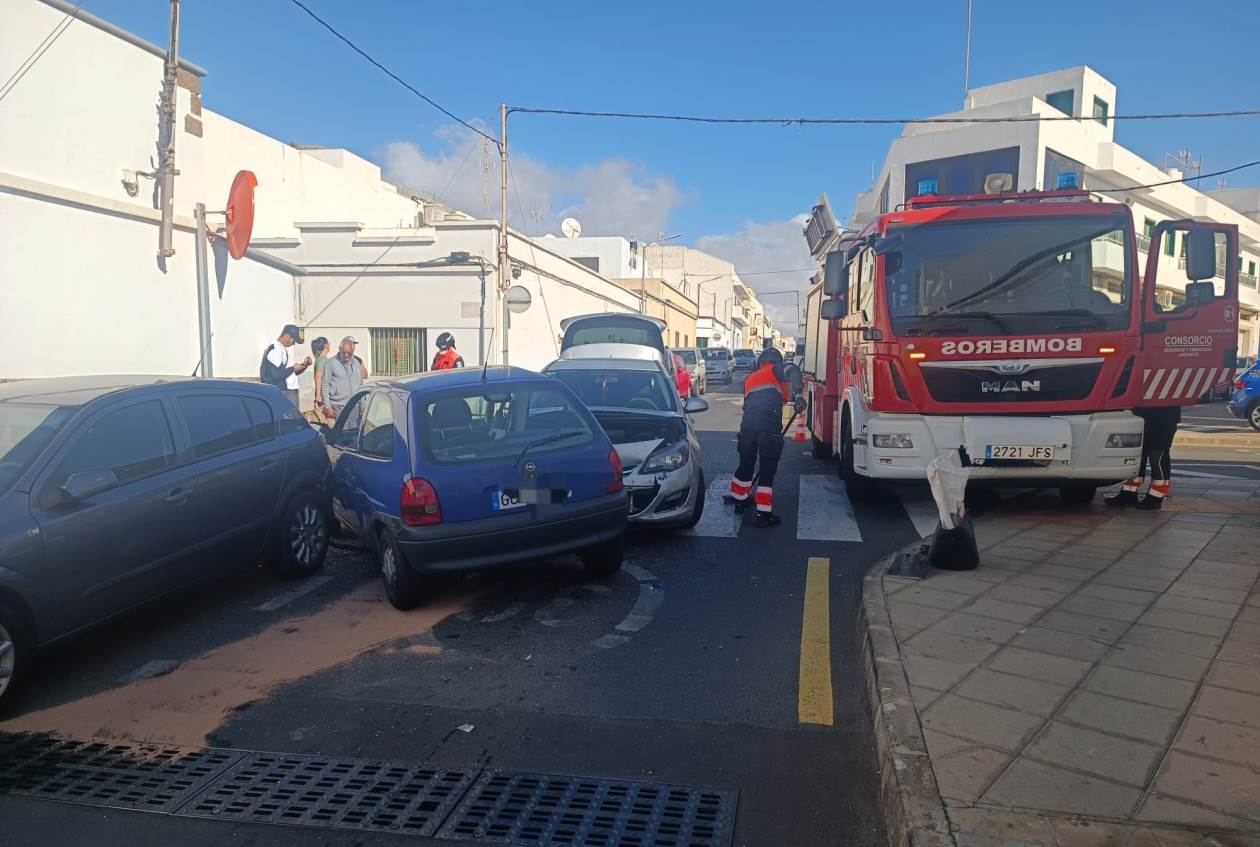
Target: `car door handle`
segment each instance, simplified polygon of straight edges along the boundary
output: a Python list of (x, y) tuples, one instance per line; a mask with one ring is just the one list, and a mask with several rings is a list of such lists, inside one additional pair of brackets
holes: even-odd
[(164, 498), (166, 502), (176, 504), (181, 504), (189, 499), (192, 493), (192, 488), (177, 487), (169, 492), (168, 495)]
[(263, 463), (259, 468), (259, 472), (268, 472), (280, 466), (283, 462), (283, 458), (276, 458)]

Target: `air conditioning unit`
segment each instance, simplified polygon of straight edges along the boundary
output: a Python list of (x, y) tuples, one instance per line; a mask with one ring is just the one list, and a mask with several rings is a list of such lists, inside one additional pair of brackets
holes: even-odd
[(425, 225), (432, 225), (444, 221), (446, 218), (447, 209), (441, 205), (435, 204), (425, 204), (423, 211), (423, 218)]

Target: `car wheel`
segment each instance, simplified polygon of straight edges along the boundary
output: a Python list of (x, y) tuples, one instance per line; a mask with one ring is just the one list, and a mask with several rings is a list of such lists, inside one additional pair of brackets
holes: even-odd
[(587, 573), (596, 578), (607, 578), (619, 571), (622, 565), (624, 556), (624, 534), (619, 534), (614, 538), (602, 543), (586, 549), (579, 554)]
[(698, 482), (699, 489), (693, 512), (684, 525), (685, 528), (691, 528), (696, 526), (701, 519), (705, 507), (706, 487), (703, 471), (700, 471)]
[(7, 702), (11, 701), (12, 694), (26, 660), (29, 650), (24, 623), (16, 612), (3, 603), (0, 603), (0, 709)]
[(328, 511), (321, 497), (313, 489), (304, 489), (292, 496), (285, 506), (280, 521), (278, 538), (267, 560), (268, 567), (279, 576), (293, 578), (310, 576), (319, 570), (327, 554), (330, 531)]
[(842, 425), (839, 475), (845, 484), (847, 493), (851, 500), (857, 502), (868, 501), (874, 498), (877, 492), (877, 482), (856, 472), (854, 461), (854, 449), (850, 423), (845, 415), (845, 419)]
[(1249, 423), (1255, 430), (1260, 431), (1260, 401), (1256, 401), (1250, 406), (1247, 415), (1247, 419)]
[(1097, 486), (1088, 484), (1069, 484), (1060, 486), (1059, 491), (1060, 498), (1066, 502), (1083, 504), (1092, 502), (1096, 494)]
[(388, 600), (397, 609), (405, 611), (415, 608), (424, 599), (426, 579), (414, 571), (401, 555), (392, 531), (383, 528), (379, 538), (377, 554), (383, 583)]

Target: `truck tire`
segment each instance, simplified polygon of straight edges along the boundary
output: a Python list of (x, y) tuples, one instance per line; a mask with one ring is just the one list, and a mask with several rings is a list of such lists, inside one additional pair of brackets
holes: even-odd
[(13, 692), (28, 658), (31, 647), (27, 637), (25, 623), (15, 610), (0, 601), (0, 713), (6, 704), (12, 702)]
[(847, 414), (842, 414), (840, 466), (839, 475), (845, 484), (848, 497), (855, 502), (863, 502), (873, 500), (877, 492), (877, 482), (856, 472), (854, 461), (854, 448), (850, 421)]
[(1060, 498), (1066, 502), (1084, 504), (1092, 502), (1096, 494), (1097, 489), (1096, 485), (1081, 483), (1073, 483), (1060, 486), (1059, 490)]

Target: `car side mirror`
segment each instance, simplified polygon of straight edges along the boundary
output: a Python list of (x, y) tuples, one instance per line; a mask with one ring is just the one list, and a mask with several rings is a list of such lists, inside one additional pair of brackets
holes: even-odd
[(848, 280), (846, 256), (840, 251), (831, 251), (826, 256), (824, 271), (823, 292), (830, 296), (847, 296)]
[(119, 485), (119, 480), (114, 472), (107, 470), (82, 471), (70, 475), (60, 488), (61, 492), (69, 499), (73, 501), (82, 501), (103, 492), (113, 489)]
[(847, 302), (843, 299), (825, 300), (820, 307), (820, 315), (822, 319), (830, 321), (840, 319), (847, 314)]
[(1216, 275), (1216, 234), (1214, 230), (1200, 229), (1191, 229), (1185, 237), (1186, 267), (1187, 279), (1195, 281), (1209, 280)]
[(709, 410), (709, 405), (707, 401), (698, 397), (688, 397), (684, 403), (684, 412), (688, 414), (703, 412)]

